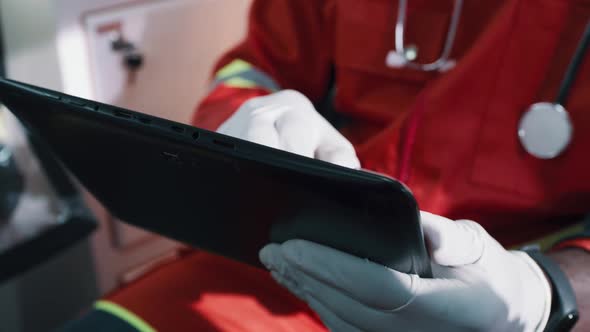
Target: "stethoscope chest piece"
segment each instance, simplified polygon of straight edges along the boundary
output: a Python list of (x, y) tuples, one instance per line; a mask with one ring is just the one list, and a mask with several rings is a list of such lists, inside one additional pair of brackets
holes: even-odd
[(523, 147), (529, 154), (541, 159), (551, 159), (560, 155), (568, 146), (572, 140), (573, 130), (572, 123), (568, 114), (564, 107), (559, 104), (546, 102), (541, 102), (531, 105), (521, 118), (518, 128), (518, 136)]

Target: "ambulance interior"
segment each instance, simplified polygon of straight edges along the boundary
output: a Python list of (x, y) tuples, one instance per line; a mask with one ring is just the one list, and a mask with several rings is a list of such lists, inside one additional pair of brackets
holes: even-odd
[[(250, 0), (0, 0), (0, 7), (2, 76), (77, 96), (123, 107), (187, 124), (199, 100), (208, 90), (211, 71), (216, 59), (244, 36)], [(176, 258), (183, 246), (170, 240), (127, 225), (109, 214), (91, 195), (48, 170), (56, 166), (36, 157), (34, 142), (30, 142), (16, 119), (4, 107), (0, 112), (0, 278), (0, 332), (50, 331), (62, 326), (91, 306), (96, 299), (117, 288), (132, 282), (149, 271)], [(68, 208), (55, 198), (57, 193), (77, 191), (80, 199), (76, 204), (92, 211), (86, 222), (75, 225), (61, 213)]]

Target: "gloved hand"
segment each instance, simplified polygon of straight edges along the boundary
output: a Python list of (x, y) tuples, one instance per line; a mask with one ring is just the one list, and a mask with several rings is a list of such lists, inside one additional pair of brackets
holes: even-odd
[(352, 168), (359, 168), (360, 164), (352, 144), (345, 138), (318, 113), (311, 102), (302, 94), (293, 90), (285, 90), (266, 96), (253, 98), (247, 101), (239, 108), (237, 112), (219, 127), (217, 132), (305, 156), (318, 159)]
[(445, 218), (422, 212), (422, 223), (430, 248), (434, 278), (428, 279), (402, 273), (354, 256), (304, 240), (292, 240), (280, 245), (272, 243), (261, 250), (260, 259), (277, 281), (307, 303), (316, 312), (331, 331), (361, 331), (365, 332), (396, 331), (542, 331), (548, 319), (551, 300), (550, 285), (543, 272), (529, 256), (519, 251), (507, 251), (477, 223), (464, 220), (454, 222)]

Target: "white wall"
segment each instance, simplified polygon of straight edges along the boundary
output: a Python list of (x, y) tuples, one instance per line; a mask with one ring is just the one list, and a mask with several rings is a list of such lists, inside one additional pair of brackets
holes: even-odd
[(5, 61), (7, 69), (6, 73), (8, 77), (17, 77), (21, 80), (54, 89), (61, 90), (62, 86), (57, 55), (57, 49), (55, 41), (56, 24), (55, 9), (52, 1), (24, 0), (0, 0), (0, 6), (1, 20), (6, 57)]

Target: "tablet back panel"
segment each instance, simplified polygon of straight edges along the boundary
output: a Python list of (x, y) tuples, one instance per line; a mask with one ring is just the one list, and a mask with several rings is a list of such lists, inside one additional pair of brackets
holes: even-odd
[(402, 271), (430, 276), (430, 265), (422, 236), (417, 205), (410, 192), (398, 181), (372, 173), (353, 170), (185, 125), (7, 80), (0, 80), (0, 99), (24, 124), (32, 134), (38, 135), (67, 168), (112, 214), (129, 223), (215, 253), (260, 267), (257, 251), (270, 241), (282, 242), (296, 237), (321, 243)]

